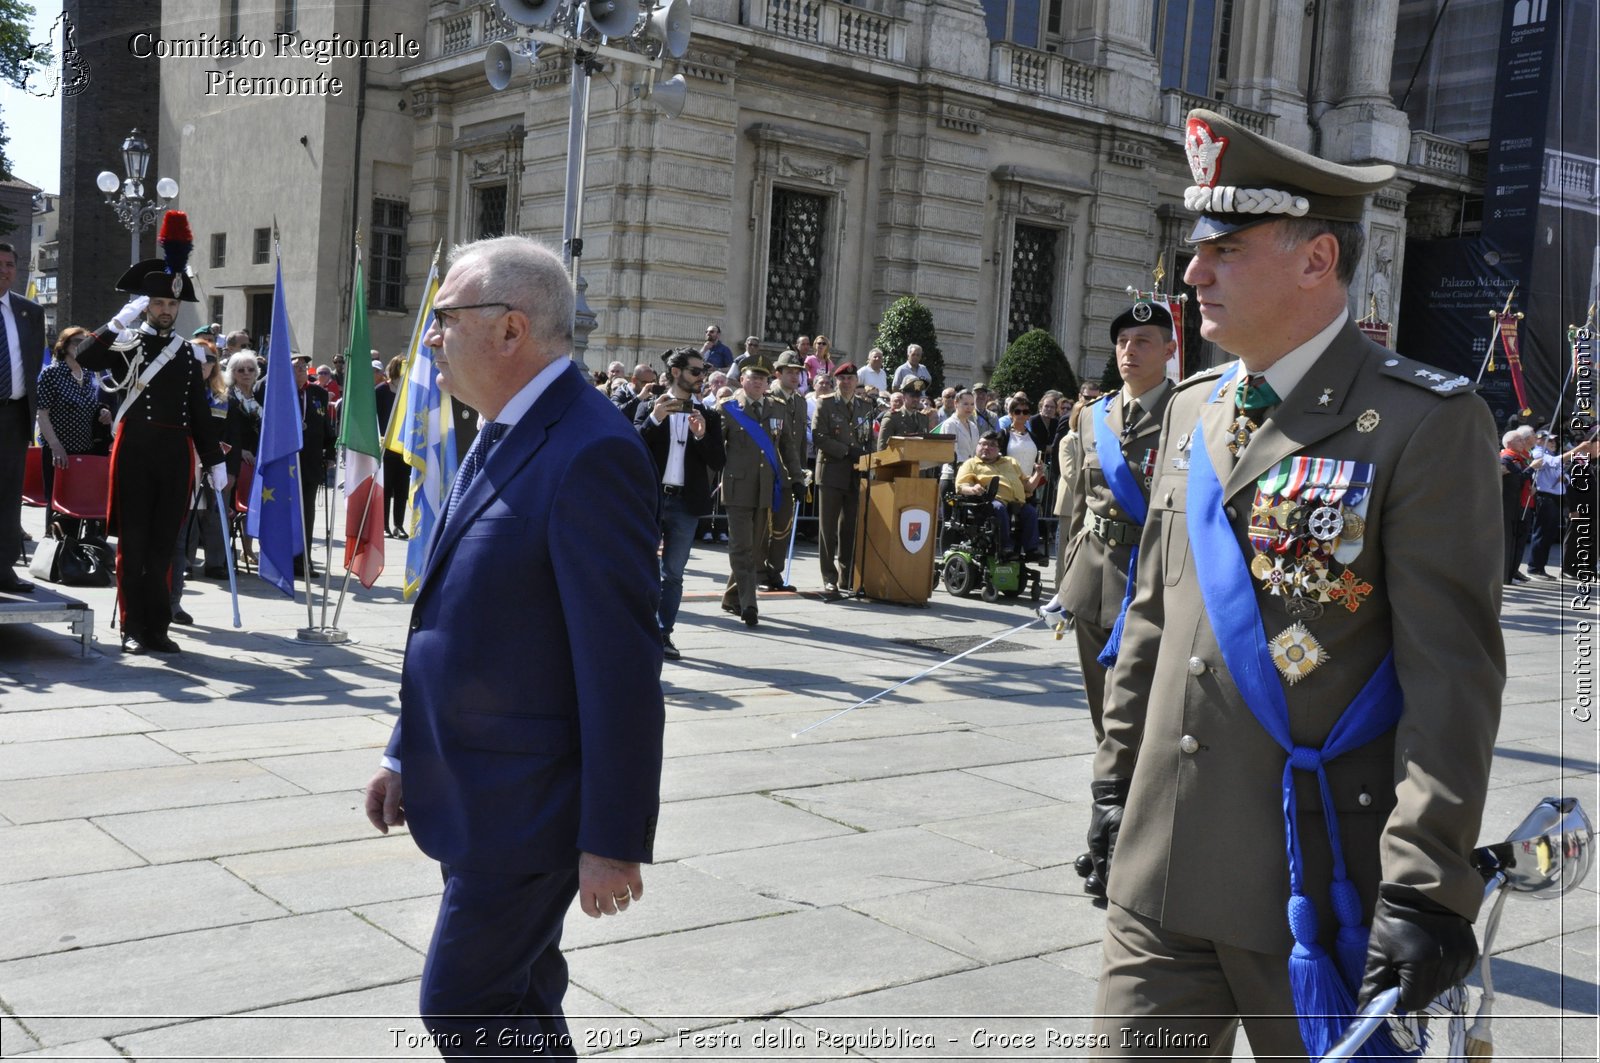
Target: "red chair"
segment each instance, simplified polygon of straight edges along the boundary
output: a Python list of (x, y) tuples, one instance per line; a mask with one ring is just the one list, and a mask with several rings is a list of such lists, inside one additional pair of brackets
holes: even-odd
[(43, 508), (46, 504), (43, 471), (43, 448), (39, 446), (29, 446), (26, 451), (22, 500), (25, 505)]
[(247, 575), (252, 569), (249, 557), (238, 549), (246, 537), (246, 523), (255, 469), (254, 462), (242, 461), (234, 488), (232, 504), (232, 512), (229, 516), (229, 526), (230, 544), (234, 546), (236, 561), (243, 563)]
[(108, 517), (110, 457), (98, 455), (69, 455), (67, 465), (55, 471), (51, 508), (53, 513), (81, 520), (105, 521)]

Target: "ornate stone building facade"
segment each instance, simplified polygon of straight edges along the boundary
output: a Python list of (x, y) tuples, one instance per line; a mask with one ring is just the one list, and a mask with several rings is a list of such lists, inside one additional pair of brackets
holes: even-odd
[[(612, 66), (592, 87), (582, 272), (597, 320), (587, 361), (632, 360), (700, 336), (707, 321), (784, 344), (800, 333), (826, 332), (845, 355), (863, 357), (882, 311), (897, 296), (914, 293), (931, 307), (952, 379), (985, 374), (1013, 335), (1036, 324), (1054, 332), (1079, 370), (1096, 374), (1108, 355), (1103, 332), (1133, 284), (1145, 287), (1158, 260), (1172, 278), (1186, 263), (1181, 191), (1190, 181), (1179, 145), (1184, 114), (1202, 103), (1336, 161), (1390, 160), (1403, 172), (1371, 208), (1369, 257), (1359, 270), (1355, 302), (1364, 312), (1371, 292), (1392, 318), (1412, 196), (1434, 213), (1471, 193), (1467, 145), (1413, 130), (1390, 96), (1399, 0), (1240, 0), (1198, 4), (1151, 0), (876, 0), (700, 0), (690, 52), (678, 67), (689, 79), (688, 108), (672, 120), (631, 99), (629, 68)], [(404, 68), (416, 138), (409, 231), (413, 275), (422, 275), (430, 248), (490, 232), (521, 231), (560, 240), (570, 61), (546, 55), (504, 92), (491, 92), (481, 69), (486, 46), (515, 34), (493, 4), (434, 0), (428, 11), (425, 61)]]
[[(1393, 319), (1408, 232), (1456, 233), (1477, 190), (1470, 144), (1416, 129), (1395, 103), (1393, 59), (1428, 22), (1400, 13), (1438, 0), (696, 0), (690, 52), (663, 71), (688, 77), (687, 109), (671, 120), (637, 100), (634, 69), (611, 64), (592, 80), (581, 274), (596, 318), (587, 363), (649, 359), (719, 323), (729, 338), (755, 333), (778, 345), (820, 330), (848, 357), (863, 358), (885, 306), (910, 293), (931, 307), (951, 379), (985, 376), (1012, 337), (1035, 325), (1055, 333), (1080, 373), (1097, 374), (1108, 356), (1104, 328), (1159, 260), (1173, 284), (1186, 262), (1181, 191), (1191, 182), (1179, 144), (1185, 112), (1200, 104), (1339, 162), (1393, 161), (1402, 172), (1370, 209), (1371, 243), (1353, 297), (1363, 313), (1372, 294)], [(308, 73), (304, 62), (162, 60), (161, 166), (178, 177), (198, 233), (197, 261), (225, 324), (260, 323), (273, 278), (259, 251), (262, 229), (280, 226), (297, 339), (318, 352), (344, 344), (351, 231), (362, 228), (374, 281), (374, 341), (387, 351), (403, 348), (434, 247), (507, 231), (561, 240), (571, 62), (547, 49), (502, 93), (491, 90), (482, 68), (487, 47), (518, 32), (488, 0), (223, 1), (165, 0), (163, 25), (169, 38), (228, 21), (247, 36), (269, 38), (288, 12), (301, 39), (405, 36), (419, 42), (416, 59), (368, 61), (363, 91), (354, 59), (309, 68), (343, 78), (344, 94), (265, 99), (207, 94), (201, 71), (214, 66), (247, 77)], [(1191, 366), (1209, 360), (1191, 321)], [(224, 233), (223, 258), (210, 262), (214, 234)]]

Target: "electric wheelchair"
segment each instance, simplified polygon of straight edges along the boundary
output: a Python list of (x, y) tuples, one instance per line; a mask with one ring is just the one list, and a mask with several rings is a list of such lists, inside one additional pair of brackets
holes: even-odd
[[(992, 520), (992, 505), (999, 487), (999, 478), (993, 478), (984, 496), (964, 496), (952, 490), (944, 496), (944, 519), (941, 525), (942, 553), (936, 561), (946, 590), (957, 597), (966, 597), (978, 591), (985, 602), (995, 602), (1001, 595), (1013, 599), (1027, 590), (1033, 603), (1042, 600), (1041, 575), (1028, 565), (1017, 550), (1002, 555)], [(1017, 542), (1018, 534), (1013, 522), (1012, 541)]]

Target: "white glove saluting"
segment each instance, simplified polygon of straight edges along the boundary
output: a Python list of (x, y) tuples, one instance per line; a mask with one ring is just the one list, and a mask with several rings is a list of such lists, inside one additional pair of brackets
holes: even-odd
[(207, 472), (208, 480), (213, 488), (219, 491), (226, 490), (228, 476), (225, 463), (219, 463), (208, 467)]
[(126, 330), (136, 326), (149, 303), (149, 298), (143, 295), (139, 295), (128, 301), (124, 306), (113, 318), (109, 323), (119, 330)]

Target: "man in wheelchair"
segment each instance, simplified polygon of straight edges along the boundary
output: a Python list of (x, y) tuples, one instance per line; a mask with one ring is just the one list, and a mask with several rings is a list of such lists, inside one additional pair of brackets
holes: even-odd
[[(997, 431), (984, 433), (977, 444), (975, 456), (962, 464), (957, 473), (955, 490), (958, 499), (969, 501), (987, 500), (990, 508), (990, 525), (1002, 558), (1015, 558), (1018, 539), (1023, 559), (1034, 563), (1046, 558), (1040, 547), (1037, 509), (1028, 499), (1019, 464), (1015, 459), (1000, 454), (1001, 437)], [(1012, 528), (1013, 517), (1016, 522), (1016, 536)]]

